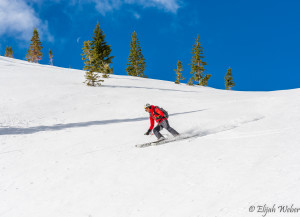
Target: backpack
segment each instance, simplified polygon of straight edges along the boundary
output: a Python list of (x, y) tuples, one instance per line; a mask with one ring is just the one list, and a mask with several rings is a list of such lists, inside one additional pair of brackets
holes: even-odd
[[(163, 112), (165, 117), (166, 117), (168, 120), (169, 116), (168, 112), (164, 109), (160, 107), (156, 106), (154, 107), (157, 108)], [(157, 114), (155, 111), (155, 110), (152, 111), (156, 114)]]

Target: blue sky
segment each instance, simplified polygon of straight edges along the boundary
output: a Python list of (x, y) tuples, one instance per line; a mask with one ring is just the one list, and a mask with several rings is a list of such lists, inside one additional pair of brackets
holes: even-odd
[(48, 53), (49, 47), (54, 53), (54, 65), (79, 69), (83, 68), (81, 57), (83, 42), (91, 39), (95, 27), (98, 20), (106, 36), (106, 40), (112, 49), (114, 74), (124, 75), (130, 47), (131, 35), (133, 31), (137, 33), (147, 65), (145, 73), (151, 78), (174, 81), (175, 75), (174, 70), (178, 59), (183, 62), (185, 82), (190, 78), (190, 65), (192, 48), (198, 33), (204, 50), (207, 73), (213, 74), (207, 86), (224, 89), (224, 77), (228, 68), (231, 67), (236, 85), (233, 90), (252, 91), (263, 91), (300, 88), (300, 71), (299, 67), (300, 51), (300, 0), (253, 0), (249, 1), (243, 0), (198, 0), (85, 0), (0, 0), (0, 55), (4, 55), (6, 45), (12, 46), (15, 58), (25, 59), (26, 49), (29, 45), (34, 26), (38, 28), (43, 46), (44, 57), (40, 63), (45, 64), (49, 62)]

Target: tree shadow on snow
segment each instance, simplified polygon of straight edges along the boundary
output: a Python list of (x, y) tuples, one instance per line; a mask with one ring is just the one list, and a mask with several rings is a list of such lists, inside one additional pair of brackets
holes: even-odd
[[(143, 117), (126, 119), (121, 119), (105, 120), (97, 121), (81, 122), (77, 123), (59, 124), (54, 125), (50, 126), (40, 126), (24, 128), (16, 127), (10, 127), (0, 128), (0, 135), (10, 135), (27, 134), (31, 134), (43, 131), (57, 131), (70, 128), (88, 127), (89, 126), (99, 125), (114, 124), (119, 123), (134, 122), (147, 120), (149, 119), (148, 115), (147, 117)], [(200, 109), (202, 110), (197, 110), (185, 112), (175, 113), (169, 115), (173, 116), (185, 114), (194, 113), (203, 111), (208, 109)]]
[(101, 87), (108, 88), (130, 88), (145, 89), (155, 90), (164, 91), (169, 91), (184, 92), (199, 93), (199, 91), (194, 91), (178, 90), (174, 89), (160, 88), (145, 87), (133, 86), (125, 86), (109, 85), (104, 85)]

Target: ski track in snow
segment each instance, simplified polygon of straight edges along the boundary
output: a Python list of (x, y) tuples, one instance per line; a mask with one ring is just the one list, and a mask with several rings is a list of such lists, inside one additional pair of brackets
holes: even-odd
[[(213, 128), (213, 129), (202, 130), (200, 129), (193, 129), (185, 131), (182, 133), (180, 135), (181, 138), (177, 139), (175, 137), (174, 141), (167, 142), (166, 144), (164, 143), (158, 145), (154, 145), (146, 146), (147, 147), (154, 147), (162, 145), (168, 145), (168, 143), (173, 143), (189, 141), (202, 137), (211, 135), (234, 129), (244, 124), (250, 123), (253, 122), (258, 121), (264, 118), (263, 116), (257, 116), (259, 117), (249, 118), (251, 119), (243, 118), (242, 118), (232, 121), (229, 123), (228, 124)], [(167, 135), (165, 135), (171, 139), (174, 137)], [(188, 137), (189, 138), (184, 138), (184, 137)]]
[(234, 120), (229, 123), (228, 124), (216, 127), (216, 128), (204, 130), (195, 129), (191, 129), (183, 133), (184, 136), (196, 136), (201, 137), (205, 136), (222, 132), (234, 129), (244, 124), (245, 124), (258, 121), (264, 118), (264, 116), (260, 116), (252, 118), (248, 119), (246, 118), (242, 118), (235, 120)]

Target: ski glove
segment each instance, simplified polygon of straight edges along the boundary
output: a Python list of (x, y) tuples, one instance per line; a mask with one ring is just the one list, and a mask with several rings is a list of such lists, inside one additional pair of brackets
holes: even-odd
[(150, 128), (144, 135), (149, 135), (151, 132)]

